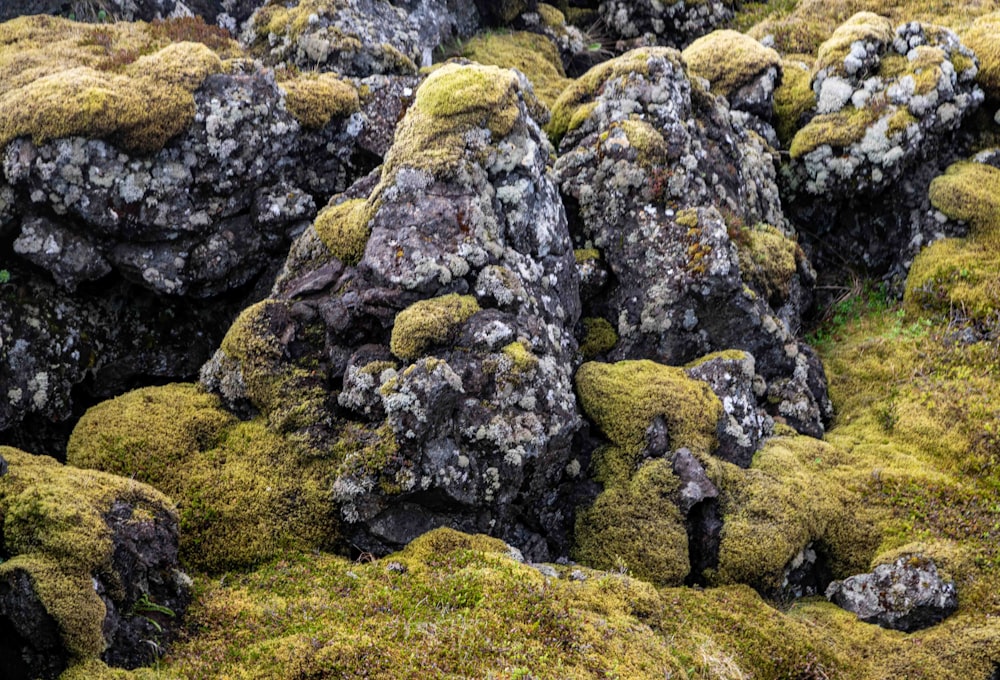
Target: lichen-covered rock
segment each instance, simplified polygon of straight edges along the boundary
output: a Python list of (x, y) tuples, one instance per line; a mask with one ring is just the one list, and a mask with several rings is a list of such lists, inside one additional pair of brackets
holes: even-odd
[(418, 33), (421, 50), (421, 65), (430, 65), (431, 53), (436, 48), (453, 40), (463, 40), (473, 35), (480, 28), (481, 16), (476, 4), (465, 0), (391, 0), (392, 4), (402, 8), (407, 12), (409, 22)]
[(790, 216), (796, 223), (809, 224), (816, 261), (830, 259), (862, 263), (872, 274), (901, 280), (919, 248), (941, 235), (941, 225), (929, 216), (925, 191), (929, 182), (956, 154), (955, 131), (983, 100), (983, 93), (975, 83), (978, 65), (972, 53), (951, 30), (911, 21), (894, 28), (886, 18), (862, 12), (845, 23), (820, 47), (811, 82), (818, 114), (796, 133), (791, 143), (787, 180)]
[(0, 8), (0, 22), (28, 15), (62, 15), (80, 21), (104, 21), (117, 20), (132, 21), (162, 19), (172, 16), (176, 13), (183, 15), (183, 9), (178, 8), (185, 3), (175, 0), (107, 0), (97, 3), (85, 0), (8, 0)]
[(408, 21), (406, 12), (384, 0), (298, 0), (290, 5), (280, 0), (272, 0), (255, 12), (244, 28), (242, 39), (251, 51), (269, 64), (284, 64), (306, 69), (318, 69), (348, 76), (364, 77), (376, 74), (414, 75), (423, 59), (423, 48), (417, 28)]
[(678, 0), (670, 4), (654, 0), (603, 0), (598, 7), (599, 15), (610, 32), (622, 39), (640, 39), (645, 45), (662, 45), (681, 48), (700, 36), (708, 33), (731, 19), (733, 15), (731, 3), (724, 0)]
[(500, 535), (533, 559), (566, 552), (572, 509), (559, 500), (572, 480), (570, 443), (579, 423), (570, 379), (576, 344), (570, 332), (579, 315), (575, 260), (556, 186), (545, 172), (551, 149), (531, 114), (544, 114), (522, 75), (492, 67), (450, 64), (429, 75), (400, 125), (380, 175), (363, 180), (297, 241), (269, 300), (245, 311), (201, 378), (234, 409), (255, 411), (312, 457), (334, 446), (340, 461), (333, 493), (347, 543), (381, 554), (436, 526), (447, 525)]
[(0, 624), (5, 632), (0, 644), (5, 667), (13, 677), (55, 677), (72, 661), (98, 657), (111, 665), (132, 668), (155, 660), (159, 647), (168, 644), (190, 599), (190, 581), (177, 567), (178, 519), (170, 500), (150, 487), (120, 477), (62, 466), (51, 458), (33, 456), (12, 448), (3, 448), (8, 470), (0, 479), (0, 515), (4, 518), (0, 544)]
[(587, 317), (604, 317), (618, 333), (617, 344), (607, 353), (608, 359), (649, 358), (669, 364), (682, 364), (710, 352), (734, 348), (750, 352), (764, 381), (772, 410), (805, 433), (820, 435), (831, 412), (821, 366), (795, 337), (815, 274), (785, 228), (770, 151), (758, 136), (733, 122), (724, 101), (705, 92), (687, 77), (678, 52), (664, 48), (634, 51), (594, 69), (563, 93), (555, 107), (549, 133), (562, 138), (556, 169), (568, 206), (577, 247), (598, 249), (611, 283), (584, 300)]
[(826, 592), (827, 599), (856, 614), (860, 620), (886, 628), (910, 632), (935, 625), (958, 609), (958, 595), (953, 581), (946, 581), (941, 577), (933, 560), (921, 555), (902, 556), (891, 564), (879, 564), (871, 573), (858, 575), (831, 583)]

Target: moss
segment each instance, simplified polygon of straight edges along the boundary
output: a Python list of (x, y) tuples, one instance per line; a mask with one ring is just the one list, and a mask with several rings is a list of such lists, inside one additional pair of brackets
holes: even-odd
[(948, 313), (954, 310), (964, 318), (984, 321), (990, 319), (1000, 307), (1000, 259), (995, 248), (987, 246), (980, 242), (961, 239), (942, 239), (923, 249), (914, 260), (907, 277), (904, 299), (905, 309), (914, 314), (931, 312)]
[(327, 125), (333, 117), (345, 117), (359, 110), (360, 102), (358, 91), (351, 85), (331, 74), (308, 74), (292, 80), (281, 81), (280, 86), (286, 91), (286, 105), (290, 113), (306, 128), (319, 129)]
[(872, 12), (859, 12), (838, 27), (829, 38), (819, 47), (814, 71), (818, 72), (827, 69), (837, 73), (843, 73), (843, 63), (854, 42), (861, 41), (884, 45), (892, 42), (894, 34), (892, 21)]
[(580, 512), (577, 519), (575, 535), (576, 543), (574, 558), (593, 567), (601, 569), (626, 568), (634, 576), (657, 585), (680, 585), (689, 572), (688, 542), (683, 520), (676, 503), (680, 484), (668, 460), (661, 459), (645, 463), (627, 483), (611, 487), (601, 494), (592, 506)]
[(574, 251), (575, 260), (577, 264), (582, 264), (591, 261), (601, 259), (600, 251), (595, 248), (591, 248), (587, 249), (578, 249)]
[(676, 51), (668, 48), (645, 48), (631, 51), (621, 56), (593, 67), (564, 90), (552, 107), (552, 117), (545, 129), (554, 145), (558, 146), (559, 140), (570, 130), (580, 126), (586, 117), (583, 113), (593, 109), (593, 100), (604, 83), (613, 79), (648, 75), (649, 69), (648, 63), (651, 58), (662, 58), (671, 61), (679, 71), (682, 67), (680, 57)]
[(191, 385), (173, 385), (136, 390), (91, 408), (74, 429), (67, 452), (70, 463), (137, 479), (168, 493), (178, 504), (181, 526), (181, 557), (185, 564), (209, 572), (250, 566), (292, 548), (304, 549), (331, 545), (337, 533), (327, 492), (335, 462), (302, 460), (290, 445), (259, 421), (240, 422), (221, 408), (217, 398)]
[(741, 87), (748, 84), (756, 77), (769, 68), (778, 69), (781, 62), (779, 55), (775, 50), (764, 46), (756, 40), (744, 34), (731, 30), (718, 30), (695, 40), (682, 53), (689, 72), (710, 81), (713, 92), (730, 97)]
[(782, 145), (787, 148), (805, 118), (816, 106), (815, 96), (811, 86), (811, 58), (808, 64), (799, 59), (786, 59), (782, 61), (782, 79), (774, 94), (775, 127)]
[(675, 222), (680, 226), (690, 229), (694, 229), (698, 227), (699, 223), (699, 214), (697, 209), (693, 208), (686, 208), (677, 212), (675, 219)]
[(112, 574), (113, 547), (110, 530), (104, 519), (115, 501), (124, 501), (145, 512), (160, 516), (173, 512), (172, 503), (156, 490), (131, 480), (92, 471), (63, 466), (51, 458), (33, 455), (3, 446), (0, 453), (9, 465), (8, 473), (0, 478), (0, 515), (3, 519), (2, 548), (7, 558), (0, 565), (0, 577), (19, 571), (28, 574), (45, 609), (56, 621), (62, 641), (73, 658), (85, 658), (103, 653), (105, 645), (102, 626), (106, 615), (105, 605), (93, 588), (93, 574)]
[(794, 135), (789, 151), (792, 158), (799, 158), (824, 145), (829, 145), (835, 148), (843, 148), (860, 141), (868, 128), (884, 117), (889, 117), (887, 135), (892, 135), (901, 132), (917, 120), (904, 108), (897, 108), (889, 104), (885, 111), (880, 107), (865, 106), (859, 110), (849, 105), (840, 111), (816, 116)]
[(352, 199), (333, 205), (329, 205), (318, 214), (313, 226), (321, 240), (335, 257), (348, 265), (357, 264), (363, 256), (370, 232), (368, 225), (373, 215), (373, 211), (368, 201), (364, 199)]
[(966, 30), (961, 33), (962, 42), (973, 50), (979, 62), (979, 69), (976, 81), (991, 99), (1000, 99), (1000, 45), (995, 38), (1000, 32), (1000, 10), (979, 18)]
[(122, 24), (87, 28), (75, 23), (47, 17), (33, 17), (6, 23), (0, 49), (0, 146), (19, 136), (31, 136), (36, 143), (73, 135), (108, 139), (128, 149), (143, 152), (156, 151), (191, 123), (196, 112), (192, 94), (208, 75), (222, 71), (222, 62), (218, 54), (201, 42), (168, 43), (143, 24)]
[(516, 68), (526, 75), (534, 87), (535, 93), (542, 102), (551, 107), (563, 90), (571, 81), (567, 79), (558, 50), (551, 40), (540, 34), (523, 32), (495, 33), (475, 37), (464, 44), (461, 53), (463, 57), (482, 64), (508, 68)]
[(715, 434), (722, 411), (721, 404), (705, 383), (688, 378), (683, 369), (667, 366), (646, 360), (611, 363), (590, 362), (583, 364), (578, 371), (575, 380), (580, 401), (586, 415), (593, 420), (612, 444), (599, 458), (597, 479), (608, 486), (623, 482), (630, 478), (646, 445), (646, 431), (658, 415), (665, 419), (673, 448), (687, 447), (696, 452), (706, 454), (716, 445)]
[(1000, 247), (1000, 170), (986, 164), (971, 162), (960, 162), (950, 166), (944, 174), (934, 179), (929, 187), (929, 198), (934, 207), (953, 219), (965, 221), (973, 226), (973, 237), (982, 242)]
[(797, 275), (797, 264), (800, 251), (796, 242), (786, 237), (777, 228), (763, 224), (750, 228), (743, 228), (735, 240), (738, 245), (738, 254), (741, 277), (767, 299), (784, 299), (789, 295), (792, 282)]
[(445, 344), (453, 339), (459, 328), (474, 314), (481, 309), (473, 296), (450, 295), (419, 301), (397, 314), (390, 339), (390, 349), (393, 354), (405, 360), (412, 361), (424, 354), (435, 345)]
[(348, 422), (340, 432), (332, 451), (333, 459), (341, 461), (336, 472), (337, 479), (352, 477), (364, 480), (376, 479), (381, 491), (386, 494), (395, 494), (400, 492), (401, 488), (394, 473), (398, 467), (393, 465), (399, 452), (399, 447), (391, 427), (387, 422), (377, 426)]
[(512, 361), (514, 372), (521, 373), (530, 372), (537, 368), (539, 361), (537, 356), (532, 353), (530, 344), (523, 340), (519, 340), (509, 344), (502, 348), (502, 353)]
[(606, 319), (598, 317), (589, 317), (582, 320), (583, 330), (583, 337), (580, 343), (580, 351), (585, 359), (590, 360), (613, 348), (618, 341), (618, 335), (613, 326)]
[(491, 66), (447, 64), (430, 74), (417, 91), (415, 101), (397, 128), (395, 142), (387, 155), (382, 172), (382, 186), (390, 184), (401, 167), (419, 169), (436, 176), (444, 176), (457, 171), (466, 152), (467, 133), (478, 128), (488, 129), (495, 140), (509, 133), (521, 114), (518, 104), (520, 97), (520, 84), (515, 72)]
[(659, 167), (666, 163), (668, 155), (667, 144), (660, 132), (648, 123), (637, 118), (632, 118), (613, 124), (623, 130), (630, 145), (636, 150), (638, 163), (647, 168)]
[(544, 26), (557, 29), (565, 27), (566, 23), (566, 15), (556, 7), (552, 5), (543, 3), (539, 3), (537, 9), (540, 18)]

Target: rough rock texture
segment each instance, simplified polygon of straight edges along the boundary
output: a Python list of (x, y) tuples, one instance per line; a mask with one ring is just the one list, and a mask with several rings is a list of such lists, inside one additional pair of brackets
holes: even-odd
[(301, 0), (290, 7), (280, 0), (272, 0), (259, 9), (246, 24), (242, 36), (243, 42), (267, 63), (292, 65), (304, 69), (317, 69), (347, 76), (364, 77), (375, 74), (414, 75), (423, 60), (424, 47), (436, 47), (422, 43), (419, 29), (408, 20), (406, 11), (383, 0)]
[(408, 14), (408, 21), (418, 32), (421, 57), (420, 65), (427, 65), (430, 52), (446, 42), (464, 39), (474, 34), (480, 26), (481, 16), (475, 4), (464, 0), (391, 0), (393, 4), (406, 10)]
[(920, 555), (899, 557), (894, 563), (878, 565), (872, 573), (853, 576), (830, 584), (826, 592), (826, 597), (843, 608), (856, 614), (860, 620), (886, 628), (910, 632), (935, 625), (958, 609), (958, 598), (954, 582), (942, 579), (933, 560)]
[(954, 133), (983, 100), (983, 93), (974, 83), (978, 68), (971, 51), (949, 30), (913, 22), (893, 28), (886, 18), (862, 12), (843, 24), (820, 48), (811, 83), (818, 114), (796, 134), (791, 143), (787, 180), (791, 217), (798, 224), (809, 225), (816, 260), (862, 263), (872, 274), (901, 280), (920, 247), (943, 235), (941, 225), (929, 212), (925, 194), (930, 180), (960, 154)]
[(450, 64), (425, 80), (399, 128), (381, 173), (367, 178), (328, 206), (294, 246), (270, 299), (244, 312), (201, 378), (236, 411), (256, 410), (309, 451), (321, 452), (336, 444), (343, 459), (334, 492), (348, 543), (360, 549), (382, 554), (439, 524), (500, 535), (536, 561), (565, 552), (570, 511), (559, 500), (580, 465), (571, 466), (570, 443), (578, 422), (570, 377), (576, 345), (570, 332), (580, 313), (574, 257), (556, 186), (545, 173), (550, 147), (531, 114), (543, 113), (521, 75), (495, 68)]
[(631, 40), (636, 39), (647, 45), (662, 45), (682, 48), (696, 38), (708, 33), (733, 17), (731, 3), (721, 0), (679, 0), (671, 5), (657, 0), (604, 0), (599, 5), (598, 12), (608, 30), (618, 37)]
[(190, 598), (188, 578), (177, 569), (178, 516), (167, 498), (150, 487), (110, 475), (64, 467), (51, 458), (34, 456), (6, 447), (2, 453), (10, 468), (0, 479), (0, 514), (4, 519), (0, 542), (0, 629), (0, 666), (10, 678), (54, 678), (64, 669), (71, 657), (100, 656), (107, 664), (132, 668), (155, 660), (158, 646), (168, 643)]
[(610, 359), (645, 358), (678, 365), (710, 352), (734, 348), (749, 352), (766, 384), (767, 400), (777, 414), (804, 433), (820, 435), (831, 413), (822, 368), (810, 349), (795, 339), (802, 311), (807, 307), (814, 274), (793, 240), (787, 237), (770, 153), (760, 137), (733, 123), (724, 100), (710, 95), (686, 77), (678, 52), (664, 48), (637, 50), (593, 69), (561, 97), (554, 108), (554, 125), (568, 127), (556, 166), (577, 248), (598, 248), (602, 264), (609, 270), (609, 285), (584, 302), (586, 317), (603, 317), (617, 330), (618, 342), (607, 354)]
[[(87, 2), (83, 0), (6, 0), (0, 8), (0, 21), (4, 21), (20, 16), (39, 14), (71, 16), (81, 21), (92, 21), (117, 19), (130, 21), (162, 19), (171, 16), (177, 11), (184, 12), (183, 3), (176, 0), (106, 0), (100, 3)], [(104, 15), (98, 16), (102, 10)]]

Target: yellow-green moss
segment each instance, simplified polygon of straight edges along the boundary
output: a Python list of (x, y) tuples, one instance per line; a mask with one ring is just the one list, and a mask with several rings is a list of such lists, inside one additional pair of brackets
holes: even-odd
[(306, 128), (318, 129), (324, 127), (334, 117), (345, 117), (357, 111), (361, 107), (357, 89), (331, 73), (309, 74), (292, 80), (283, 81), (279, 84), (286, 93), (286, 105), (290, 113)]
[(389, 464), (398, 453), (399, 447), (392, 429), (388, 422), (377, 426), (349, 422), (340, 432), (332, 451), (335, 460), (341, 461), (337, 469), (337, 478), (348, 476), (377, 479), (381, 492), (388, 494), (400, 493), (401, 488)]
[(543, 3), (539, 3), (537, 9), (538, 13), (543, 25), (550, 28), (561, 28), (566, 26), (566, 15), (556, 7), (552, 5)]
[(945, 174), (933, 179), (929, 189), (929, 197), (933, 206), (951, 218), (968, 222), (973, 226), (972, 236), (978, 240), (993, 245), (1000, 246), (1000, 170), (986, 164), (971, 162), (959, 162), (949, 167)]
[(357, 264), (362, 258), (370, 233), (368, 225), (373, 215), (372, 207), (366, 199), (352, 199), (333, 205), (329, 205), (318, 214), (314, 223), (314, 227), (320, 239), (333, 255), (347, 265)]
[(460, 55), (481, 64), (509, 68), (516, 68), (526, 75), (531, 83), (538, 98), (550, 108), (564, 89), (572, 81), (566, 77), (558, 50), (551, 40), (540, 34), (525, 32), (495, 33), (475, 37), (464, 44)]
[(797, 274), (797, 263), (800, 252), (796, 242), (786, 237), (777, 228), (764, 224), (760, 224), (750, 228), (741, 228), (736, 238), (741, 277), (769, 299), (776, 296), (783, 299), (789, 294), (792, 282)]
[(1000, 32), (1000, 12), (995, 12), (977, 19), (968, 30), (961, 33), (962, 42), (973, 50), (979, 62), (979, 69), (976, 80), (990, 98), (1000, 99), (1000, 42), (996, 39)]
[(713, 92), (729, 97), (736, 91), (769, 68), (778, 68), (781, 62), (780, 56), (775, 50), (764, 46), (756, 40), (742, 33), (731, 30), (718, 30), (695, 40), (682, 53), (689, 72), (710, 81)]
[(426, 353), (432, 346), (447, 343), (466, 320), (481, 309), (473, 296), (451, 294), (445, 296), (419, 301), (397, 314), (390, 339), (390, 351), (402, 359), (411, 361)]
[(782, 60), (782, 79), (774, 94), (775, 127), (782, 145), (787, 148), (798, 130), (802, 120), (816, 105), (815, 95), (811, 87), (811, 77), (812, 59), (807, 60), (786, 58)]
[(686, 208), (677, 212), (675, 218), (675, 222), (680, 226), (690, 229), (694, 229), (698, 227), (699, 223), (699, 214), (697, 209), (693, 208)]
[(612, 363), (586, 362), (578, 370), (575, 381), (582, 408), (589, 418), (593, 420), (612, 444), (598, 460), (597, 478), (607, 486), (623, 482), (632, 476), (638, 463), (638, 458), (646, 445), (646, 431), (658, 415), (665, 419), (673, 448), (687, 447), (696, 452), (707, 454), (716, 444), (715, 434), (722, 411), (721, 404), (705, 383), (689, 378), (681, 368), (667, 366), (646, 360)]
[(586, 117), (583, 113), (593, 109), (593, 99), (601, 86), (611, 79), (636, 75), (648, 75), (648, 63), (651, 58), (662, 58), (671, 61), (678, 69), (682, 68), (679, 53), (669, 48), (644, 48), (631, 51), (619, 57), (595, 66), (567, 87), (552, 106), (552, 117), (545, 129), (554, 145), (570, 130), (582, 124)]
[(638, 163), (647, 168), (661, 166), (666, 162), (668, 154), (667, 144), (660, 132), (647, 122), (636, 118), (631, 118), (614, 124), (623, 130), (630, 145), (636, 150)]
[(105, 605), (94, 590), (92, 574), (112, 574), (113, 547), (110, 530), (104, 519), (116, 500), (128, 502), (147, 516), (174, 512), (172, 503), (156, 490), (135, 481), (98, 472), (64, 466), (45, 456), (36, 456), (8, 447), (0, 447), (0, 455), (8, 462), (8, 472), (0, 480), (0, 516), (3, 522), (3, 550), (10, 557), (0, 564), (0, 577), (21, 570), (29, 576), (41, 602), (57, 624), (62, 641), (74, 659), (96, 656), (104, 651), (105, 643), (102, 628), (106, 614)]
[(859, 12), (840, 25), (826, 41), (819, 47), (815, 67), (816, 72), (826, 69), (831, 69), (840, 74), (845, 57), (849, 54), (852, 44), (857, 41), (861, 41), (884, 45), (893, 41), (894, 34), (892, 21), (872, 12)]
[(532, 371), (537, 367), (539, 362), (538, 358), (531, 350), (530, 344), (523, 340), (519, 340), (511, 343), (502, 348), (502, 353), (510, 359), (512, 363), (514, 372), (523, 373)]
[(600, 317), (590, 317), (582, 319), (583, 331), (583, 337), (580, 343), (580, 351), (584, 358), (589, 360), (614, 347), (618, 340), (618, 335), (611, 323)]
[(906, 310), (916, 314), (929, 312), (946, 313), (954, 310), (967, 319), (988, 320), (1000, 307), (1000, 256), (995, 247), (990, 247), (981, 242), (964, 239), (941, 239), (924, 248), (914, 260), (907, 277), (904, 299)]
[(690, 570), (687, 536), (682, 516), (675, 502), (680, 484), (668, 460), (659, 459), (645, 464), (627, 483), (613, 486), (600, 495), (593, 505), (578, 514), (575, 534), (576, 544), (574, 558), (588, 565), (601, 569), (624, 568), (634, 576), (658, 585), (680, 585)]
[(833, 113), (818, 115), (796, 133), (792, 140), (789, 152), (792, 158), (799, 158), (823, 145), (829, 145), (835, 148), (843, 148), (861, 140), (867, 129), (882, 117), (889, 115), (888, 135), (901, 131), (916, 120), (905, 108), (893, 108), (883, 111), (876, 107), (868, 106), (857, 109), (849, 105), (840, 111)]
[(574, 251), (575, 261), (580, 264), (595, 260), (600, 260), (601, 258), (599, 249), (594, 248), (587, 249), (578, 249)]
[(75, 464), (137, 479), (168, 493), (178, 504), (181, 526), (181, 554), (184, 564), (210, 572), (250, 566), (288, 549), (306, 549), (331, 545), (337, 531), (328, 492), (334, 462), (301, 459), (291, 445), (259, 421), (240, 422), (221, 408), (217, 398), (191, 385), (173, 385), (136, 390), (91, 408), (74, 429), (68, 448), (68, 461)]

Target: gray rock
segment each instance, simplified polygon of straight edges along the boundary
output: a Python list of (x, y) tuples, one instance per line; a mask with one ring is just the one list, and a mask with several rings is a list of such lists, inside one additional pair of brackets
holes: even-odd
[(681, 48), (700, 36), (710, 32), (731, 19), (733, 15), (731, 6), (720, 0), (708, 0), (704, 2), (687, 2), (679, 0), (670, 4), (654, 0), (603, 0), (598, 7), (598, 13), (612, 35), (628, 40), (640, 40), (647, 45), (662, 45)]
[(702, 465), (693, 455), (689, 449), (683, 448), (675, 452), (671, 459), (673, 470), (681, 482), (679, 507), (685, 516), (698, 504), (708, 499), (718, 497), (718, 490), (708, 477)]
[(878, 565), (871, 573), (852, 576), (844, 580), (831, 583), (826, 592), (826, 597), (839, 606), (856, 614), (860, 620), (886, 628), (910, 632), (933, 626), (958, 609), (958, 598), (954, 582), (942, 580), (933, 561), (923, 555), (902, 556), (891, 564)]

